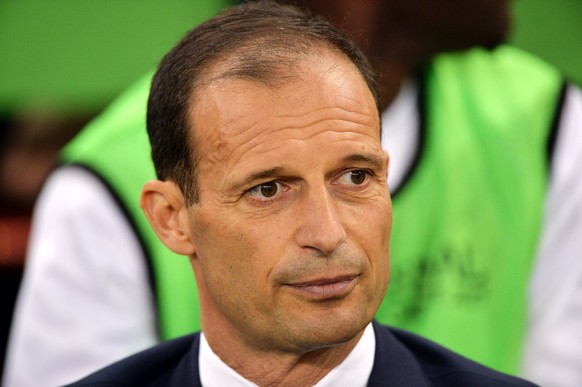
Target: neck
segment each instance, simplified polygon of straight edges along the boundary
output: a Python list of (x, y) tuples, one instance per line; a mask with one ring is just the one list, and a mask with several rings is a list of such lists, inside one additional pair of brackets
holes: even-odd
[(205, 331), (205, 336), (213, 352), (226, 364), (246, 379), (260, 386), (283, 386), (314, 385), (342, 362), (347, 357), (357, 344), (363, 335), (363, 331), (349, 341), (336, 346), (301, 352), (276, 351), (261, 349), (222, 340), (217, 340)]

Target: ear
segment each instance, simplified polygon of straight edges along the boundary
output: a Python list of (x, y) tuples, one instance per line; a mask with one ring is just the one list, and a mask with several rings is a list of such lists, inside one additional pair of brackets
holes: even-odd
[(182, 192), (175, 183), (168, 181), (153, 180), (147, 182), (142, 189), (140, 204), (142, 209), (158, 237), (165, 245), (173, 251), (178, 254), (190, 256), (195, 253), (195, 249), (190, 237), (190, 230), (188, 222), (188, 210), (186, 206)]
[(385, 163), (386, 173), (387, 174), (386, 178), (388, 178), (388, 176), (390, 173), (390, 156), (387, 150), (386, 149), (382, 149), (382, 152), (385, 159)]

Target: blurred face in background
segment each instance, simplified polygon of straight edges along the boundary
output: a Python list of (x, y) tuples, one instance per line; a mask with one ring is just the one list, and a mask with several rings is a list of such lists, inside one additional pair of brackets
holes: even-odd
[[(475, 45), (494, 47), (505, 39), (511, 27), (511, 18), (508, 0), (289, 0), (294, 3), (304, 5), (316, 13), (324, 15), (337, 25), (347, 30), (361, 47), (365, 48), (372, 40), (387, 37), (395, 31), (424, 40), (434, 48), (436, 52), (465, 49)], [(374, 51), (374, 47), (380, 45), (372, 43), (370, 48)], [(382, 54), (377, 52), (370, 53), (375, 55)]]

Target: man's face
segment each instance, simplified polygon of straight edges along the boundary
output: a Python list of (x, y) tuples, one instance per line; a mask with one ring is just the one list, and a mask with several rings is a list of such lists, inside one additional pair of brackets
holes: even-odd
[(354, 337), (371, 321), (385, 293), (389, 278), (389, 238), (391, 227), (391, 204), (386, 180), (388, 159), (380, 144), (378, 115), (372, 95), (356, 68), (343, 57), (328, 53), (301, 64), (298, 78), (275, 88), (253, 81), (234, 79), (214, 81), (199, 91), (198, 103), (190, 114), (202, 159), (198, 166), (199, 202), (188, 209), (190, 236), (196, 251), (192, 259), (200, 292), (204, 330), (218, 328), (224, 338), (234, 338), (261, 350), (305, 351), (341, 343)]

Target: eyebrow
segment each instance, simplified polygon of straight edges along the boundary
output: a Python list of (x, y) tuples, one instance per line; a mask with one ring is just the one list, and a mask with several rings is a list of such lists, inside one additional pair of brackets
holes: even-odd
[(344, 163), (357, 162), (362, 162), (373, 165), (375, 167), (379, 168), (383, 167), (384, 163), (383, 158), (376, 154), (370, 153), (356, 153), (345, 156), (343, 160)]
[(280, 167), (276, 167), (270, 169), (258, 171), (247, 176), (242, 180), (236, 183), (235, 186), (238, 189), (249, 186), (255, 185), (255, 182), (263, 180), (268, 180), (272, 178), (280, 176), (284, 169)]
[[(283, 174), (285, 169), (281, 167), (274, 167), (274, 168), (258, 171), (250, 174), (233, 186), (237, 189), (242, 189), (242, 188), (256, 185), (256, 181), (264, 181), (279, 177)], [(357, 162), (369, 164), (376, 168), (382, 168), (384, 164), (383, 162), (383, 158), (373, 153), (356, 153), (345, 156), (342, 160), (342, 163), (352, 163)]]

